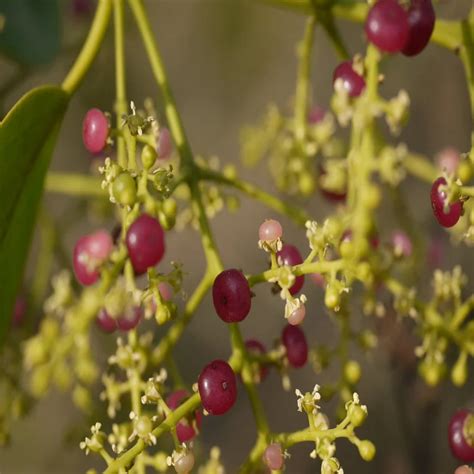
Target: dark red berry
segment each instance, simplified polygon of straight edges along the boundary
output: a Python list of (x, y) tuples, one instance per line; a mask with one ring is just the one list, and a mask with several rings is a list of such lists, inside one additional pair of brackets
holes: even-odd
[(445, 178), (441, 177), (434, 181), (431, 190), (431, 202), (433, 213), (440, 224), (444, 227), (452, 227), (457, 223), (462, 214), (463, 208), (463, 204), (461, 201), (457, 201), (451, 204), (448, 204), (445, 211), (446, 192), (439, 189), (447, 184)]
[(379, 0), (370, 10), (367, 17), (365, 25), (365, 30), (368, 40), (376, 46), (383, 52), (394, 53), (401, 51), (407, 43), (409, 36), (409, 31), (408, 14), (396, 0)]
[(333, 83), (335, 83), (337, 79), (341, 79), (344, 88), (347, 92), (349, 96), (353, 98), (358, 96), (362, 93), (365, 88), (366, 84), (364, 78), (354, 70), (351, 61), (345, 61), (338, 65), (334, 71), (333, 76)]
[(250, 310), (251, 304), (251, 294), (249, 285), (247, 280), (240, 270), (233, 269), (222, 271), (215, 279), (212, 290), (214, 307), (219, 317), (225, 322), (230, 323), (239, 322), (246, 318)]
[(228, 363), (222, 360), (214, 360), (203, 369), (199, 376), (198, 383), (198, 388), (201, 399), (202, 405), (207, 412), (213, 415), (220, 415), (226, 413), (235, 403), (237, 396), (237, 391), (236, 378), (232, 369)]
[(126, 235), (126, 243), (130, 259), (136, 274), (140, 275), (146, 272), (148, 268), (153, 267), (161, 261), (165, 251), (164, 232), (159, 221), (147, 214), (141, 214), (130, 226)]
[(141, 307), (135, 306), (127, 309), (123, 315), (117, 318), (117, 323), (118, 329), (124, 331), (128, 331), (135, 328), (139, 323), (143, 315), (143, 311)]
[[(281, 264), (288, 266), (294, 266), (303, 263), (303, 260), (300, 253), (296, 247), (290, 244), (286, 244), (282, 246), (282, 250), (277, 253), (277, 257)], [(295, 282), (289, 290), (292, 296), (293, 295), (297, 294), (302, 288), (304, 284), (304, 275), (300, 275), (295, 278)]]
[(93, 108), (88, 111), (83, 121), (82, 135), (85, 148), (90, 152), (94, 154), (98, 154), (105, 148), (109, 131), (109, 126), (107, 118), (103, 112), (97, 108)]
[[(176, 426), (176, 431), (179, 442), (182, 443), (192, 440), (197, 434), (194, 428), (194, 421), (197, 428), (200, 429), (202, 418), (201, 410), (196, 410), (193, 416), (181, 419)], [(168, 407), (173, 410), (180, 406), (189, 397), (189, 393), (184, 389), (180, 389), (170, 394), (166, 400)]]
[(433, 32), (436, 18), (434, 9), (431, 0), (412, 0), (411, 4), (408, 10), (409, 35), (408, 40), (403, 49), (402, 53), (407, 56), (413, 56), (419, 54), (427, 45)]
[(298, 326), (286, 325), (282, 332), (282, 342), (286, 350), (286, 355), (291, 366), (295, 368), (300, 368), (306, 364), (308, 355), (308, 347), (305, 335), (301, 328)]
[[(470, 410), (463, 409), (456, 412), (451, 418), (448, 429), (448, 440), (453, 456), (462, 461), (467, 463), (474, 462), (474, 423), (473, 419), (474, 415)], [(468, 424), (472, 432), (468, 433)]]
[[(245, 346), (248, 352), (252, 354), (258, 355), (262, 355), (266, 353), (266, 349), (263, 343), (258, 340), (254, 339), (250, 339), (245, 342)], [(259, 373), (260, 377), (260, 381), (263, 381), (268, 375), (269, 371), (268, 367), (261, 365)]]
[(117, 320), (111, 317), (106, 310), (102, 308), (97, 315), (96, 320), (97, 325), (103, 332), (108, 333), (113, 333), (117, 328)]

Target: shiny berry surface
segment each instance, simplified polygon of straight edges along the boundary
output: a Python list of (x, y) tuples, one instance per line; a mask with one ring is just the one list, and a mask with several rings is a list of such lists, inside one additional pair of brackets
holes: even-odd
[(448, 439), (452, 454), (461, 461), (469, 463), (474, 461), (474, 433), (470, 433), (472, 439), (467, 439), (467, 423), (470, 423), (472, 428), (472, 418), (474, 415), (470, 410), (463, 409), (456, 412), (451, 419), (448, 428)]
[(251, 308), (251, 294), (248, 282), (242, 272), (236, 269), (230, 269), (222, 272), (217, 276), (213, 284), (212, 293), (214, 306), (218, 315), (223, 321), (228, 323), (239, 322), (246, 318)]
[[(257, 355), (261, 355), (266, 353), (266, 349), (264, 345), (261, 341), (254, 339), (250, 339), (245, 342), (246, 349), (249, 353)], [(260, 381), (263, 381), (267, 377), (269, 372), (269, 368), (265, 366), (261, 366), (259, 371)]]
[(187, 474), (191, 473), (195, 463), (195, 459), (194, 455), (190, 450), (178, 458), (174, 463), (174, 468), (177, 474)]
[(368, 40), (383, 52), (394, 53), (401, 51), (405, 46), (409, 38), (409, 31), (408, 14), (396, 0), (379, 0), (370, 10), (367, 16), (365, 26), (365, 30)]
[(117, 318), (117, 323), (118, 329), (125, 332), (134, 329), (139, 323), (142, 318), (143, 314), (142, 308), (137, 306), (132, 307), (127, 309), (124, 314)]
[(126, 244), (131, 262), (135, 272), (138, 275), (145, 273), (147, 269), (154, 266), (160, 262), (164, 254), (165, 249), (164, 232), (159, 222), (154, 218), (147, 214), (142, 214), (132, 223), (127, 232), (126, 237)]
[(402, 51), (403, 54), (407, 56), (414, 56), (422, 52), (427, 45), (433, 32), (436, 18), (434, 9), (431, 0), (412, 0), (411, 4), (408, 10), (408, 14), (409, 34), (408, 39)]
[[(302, 257), (298, 249), (294, 246), (290, 244), (285, 244), (282, 248), (277, 254), (278, 261), (283, 265), (290, 266), (294, 266), (303, 263)], [(304, 275), (300, 275), (295, 278), (295, 281), (289, 291), (293, 295), (297, 294), (302, 288), (304, 284)]]
[(272, 241), (282, 237), (283, 232), (281, 224), (278, 221), (271, 219), (263, 221), (259, 228), (259, 239), (262, 241)]
[(82, 134), (83, 142), (86, 149), (90, 152), (94, 154), (100, 153), (105, 148), (109, 131), (109, 126), (108, 121), (104, 113), (100, 109), (94, 108), (88, 111), (85, 116), (83, 121)]
[(104, 230), (100, 230), (92, 234), (86, 235), (79, 239), (74, 247), (73, 258), (73, 267), (77, 279), (81, 284), (86, 286), (94, 284), (99, 279), (99, 266), (107, 259), (111, 252), (113, 247), (112, 239), (109, 233)]
[(301, 305), (290, 314), (287, 320), (289, 324), (294, 325), (298, 325), (302, 323), (306, 315), (305, 304)]
[(103, 332), (108, 333), (114, 333), (117, 328), (117, 321), (114, 317), (113, 319), (103, 307), (97, 315), (96, 320), (97, 325)]
[(214, 360), (203, 369), (198, 378), (198, 388), (202, 403), (202, 405), (206, 411), (213, 415), (220, 415), (225, 413), (233, 407), (237, 397), (237, 391), (236, 378), (232, 369), (228, 363), (222, 360)]
[(300, 368), (306, 364), (308, 356), (308, 346), (304, 332), (298, 326), (286, 325), (282, 332), (282, 342), (286, 350), (286, 355), (291, 366), (295, 368)]
[(445, 178), (440, 177), (433, 183), (430, 196), (433, 213), (440, 224), (444, 227), (448, 228), (454, 226), (462, 215), (463, 205), (459, 200), (449, 205), (445, 209), (446, 193), (439, 188), (447, 184)]
[(343, 88), (347, 91), (348, 95), (353, 98), (358, 96), (362, 93), (366, 86), (365, 79), (353, 69), (352, 62), (350, 61), (345, 61), (338, 65), (334, 71), (333, 76), (333, 83), (335, 83), (339, 78), (342, 82)]
[[(192, 440), (197, 434), (193, 425), (195, 423), (198, 429), (201, 427), (202, 415), (200, 411), (196, 410), (192, 419), (186, 418), (181, 419), (176, 426), (176, 431), (179, 442), (182, 443)], [(184, 388), (171, 393), (166, 400), (168, 407), (173, 410), (179, 407), (190, 395)]]
[(284, 463), (284, 458), (281, 446), (279, 443), (273, 443), (268, 445), (264, 452), (263, 456), (263, 460), (267, 467), (273, 470), (278, 470), (282, 468)]

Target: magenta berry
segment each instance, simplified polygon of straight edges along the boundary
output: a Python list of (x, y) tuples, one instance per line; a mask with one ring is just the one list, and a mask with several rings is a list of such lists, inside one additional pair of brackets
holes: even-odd
[[(194, 423), (198, 429), (200, 429), (202, 418), (201, 410), (196, 410), (193, 417), (191, 419), (185, 418), (181, 419), (176, 426), (176, 433), (180, 443), (184, 443), (193, 439), (197, 434), (195, 430)], [(189, 393), (185, 389), (180, 389), (170, 394), (166, 400), (168, 407), (173, 410), (177, 408), (189, 397)]]
[(139, 323), (143, 315), (143, 311), (141, 307), (137, 306), (132, 306), (134, 307), (127, 308), (124, 314), (117, 318), (117, 327), (122, 331), (128, 331), (134, 329)]
[(113, 245), (112, 239), (109, 233), (104, 230), (100, 230), (92, 234), (86, 235), (79, 239), (75, 246), (73, 254), (73, 265), (75, 274), (78, 281), (83, 285), (92, 285), (98, 280), (99, 276), (98, 268), (108, 257), (112, 251)]
[(394, 252), (396, 256), (403, 257), (408, 257), (412, 255), (413, 250), (413, 246), (410, 238), (404, 231), (398, 230), (392, 233), (391, 239)]
[(401, 51), (405, 46), (409, 38), (409, 31), (408, 14), (396, 0), (379, 0), (370, 10), (367, 16), (365, 26), (365, 30), (368, 40), (383, 52), (394, 53)]
[(212, 292), (214, 307), (219, 317), (225, 322), (230, 323), (239, 322), (246, 318), (251, 308), (251, 294), (249, 285), (247, 280), (240, 270), (230, 269), (222, 272), (217, 276), (213, 284)]
[(97, 315), (96, 320), (97, 325), (103, 332), (108, 333), (113, 333), (118, 327), (116, 319), (111, 317), (107, 311), (103, 307)]
[(160, 282), (158, 286), (158, 289), (161, 296), (164, 301), (167, 302), (171, 300), (173, 296), (173, 289), (171, 285), (167, 282)]
[(338, 65), (334, 71), (333, 76), (333, 83), (335, 83), (339, 78), (342, 82), (343, 88), (347, 91), (348, 95), (353, 98), (361, 95), (366, 86), (365, 79), (353, 69), (352, 61), (345, 61)]
[(317, 105), (312, 107), (308, 113), (308, 122), (311, 124), (316, 124), (321, 122), (324, 118), (326, 114), (326, 110), (325, 109)]
[(158, 148), (158, 159), (163, 160), (168, 159), (172, 151), (173, 147), (170, 131), (165, 127), (160, 129)]
[(447, 184), (445, 178), (441, 177), (434, 181), (431, 190), (431, 202), (433, 213), (440, 224), (444, 227), (448, 228), (454, 226), (459, 220), (462, 214), (463, 208), (462, 202), (458, 201), (447, 205), (445, 210), (446, 197), (447, 198), (445, 191), (440, 190), (440, 187)]
[(97, 108), (93, 108), (87, 112), (83, 121), (82, 136), (85, 147), (88, 151), (94, 154), (98, 154), (105, 148), (109, 131), (109, 126), (107, 118), (103, 112)]
[[(245, 342), (245, 346), (248, 352), (257, 355), (261, 355), (266, 353), (266, 349), (264, 345), (261, 341), (254, 339), (250, 339)], [(267, 377), (269, 372), (269, 368), (261, 365), (260, 372), (260, 381), (263, 381)]]
[(237, 397), (237, 391), (236, 378), (234, 372), (228, 363), (222, 360), (214, 360), (203, 369), (198, 378), (198, 388), (202, 404), (205, 410), (212, 415), (220, 415), (225, 413), (233, 407)]
[(287, 319), (289, 324), (293, 325), (294, 326), (298, 325), (302, 323), (304, 319), (306, 314), (305, 305), (303, 304), (296, 309), (291, 313)]
[(408, 14), (409, 34), (408, 39), (402, 51), (403, 54), (407, 56), (413, 56), (422, 52), (427, 45), (433, 32), (436, 18), (434, 9), (431, 0), (412, 0), (411, 4), (408, 10)]
[(286, 350), (286, 355), (291, 366), (295, 368), (300, 368), (306, 364), (308, 355), (308, 346), (304, 332), (298, 326), (286, 325), (282, 332), (282, 342)]
[(160, 262), (164, 254), (165, 249), (164, 232), (158, 220), (147, 214), (142, 214), (132, 223), (127, 232), (126, 237), (126, 244), (131, 262), (135, 272), (138, 275), (145, 273), (147, 269), (154, 266)]
[(259, 239), (262, 241), (273, 241), (278, 239), (282, 237), (283, 232), (281, 224), (278, 221), (271, 219), (265, 221), (260, 225), (259, 232)]
[[(277, 253), (278, 261), (283, 265), (290, 266), (294, 266), (303, 263), (303, 260), (299, 251), (294, 245), (286, 244), (282, 246), (282, 250)], [(304, 275), (300, 275), (295, 278), (295, 282), (289, 290), (292, 296), (293, 295), (297, 294), (302, 288), (304, 284)]]
[(284, 462), (284, 458), (281, 445), (278, 443), (273, 443), (268, 445), (264, 452), (263, 456), (263, 460), (265, 464), (269, 469), (274, 470), (280, 470), (283, 466)]
[[(458, 459), (466, 463), (474, 462), (474, 424), (473, 420), (474, 414), (469, 410), (463, 409), (456, 412), (451, 418), (448, 429), (448, 439), (452, 454)], [(471, 432), (467, 433), (470, 428)]]

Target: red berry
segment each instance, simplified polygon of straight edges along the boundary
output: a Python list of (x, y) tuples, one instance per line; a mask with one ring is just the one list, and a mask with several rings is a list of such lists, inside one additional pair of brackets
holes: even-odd
[[(300, 253), (296, 247), (290, 244), (286, 244), (282, 246), (282, 250), (277, 253), (277, 257), (279, 261), (283, 265), (290, 266), (294, 266), (303, 263), (303, 260)], [(289, 290), (292, 296), (293, 295), (297, 294), (302, 288), (304, 284), (304, 275), (300, 275), (295, 278), (295, 282)]]
[(445, 212), (446, 193), (438, 188), (447, 184), (445, 178), (441, 177), (434, 181), (431, 190), (431, 203), (433, 212), (436, 218), (441, 225), (448, 228), (454, 226), (458, 221), (462, 214), (463, 208), (462, 202), (458, 201), (448, 205)]
[[(192, 440), (197, 434), (193, 425), (194, 420), (198, 430), (201, 427), (202, 415), (200, 411), (197, 409), (191, 419), (185, 418), (181, 419), (176, 426), (176, 431), (179, 442), (182, 443)], [(166, 400), (168, 407), (173, 410), (180, 406), (189, 397), (189, 393), (184, 389), (180, 389), (170, 394)]]
[(412, 0), (411, 4), (408, 10), (409, 38), (402, 51), (402, 53), (407, 56), (413, 56), (419, 54), (427, 45), (433, 32), (436, 18), (434, 9), (431, 0)]
[(471, 426), (472, 431), (473, 419), (474, 414), (469, 410), (463, 409), (456, 412), (451, 419), (448, 428), (448, 439), (453, 456), (464, 462), (474, 462), (474, 433), (467, 433), (467, 423)]
[(103, 332), (108, 333), (113, 333), (117, 328), (117, 320), (109, 315), (105, 308), (102, 308), (97, 315), (96, 320), (97, 325)]
[(85, 147), (90, 153), (96, 154), (100, 152), (105, 148), (109, 131), (109, 126), (107, 118), (103, 112), (97, 108), (93, 108), (88, 111), (83, 121), (82, 136)]
[(247, 280), (240, 270), (230, 269), (222, 272), (217, 276), (213, 284), (212, 293), (214, 306), (218, 315), (224, 322), (231, 323), (239, 322), (246, 318), (250, 310), (251, 304), (251, 294), (249, 285)]
[[(245, 346), (248, 352), (257, 355), (261, 355), (266, 353), (266, 349), (263, 343), (258, 340), (254, 339), (250, 339), (245, 342)], [(260, 381), (263, 381), (268, 375), (269, 371), (268, 367), (262, 365), (260, 368)]]
[(205, 410), (212, 415), (220, 415), (225, 413), (233, 407), (237, 397), (237, 391), (236, 378), (232, 369), (228, 363), (222, 360), (214, 360), (203, 369), (198, 378), (198, 388), (202, 404)]
[(291, 366), (295, 368), (300, 368), (306, 364), (308, 355), (308, 347), (305, 335), (301, 328), (297, 326), (287, 325), (282, 332), (282, 342), (286, 350), (286, 355)]
[(281, 445), (278, 443), (273, 443), (268, 445), (264, 452), (263, 456), (263, 460), (267, 467), (273, 470), (280, 470), (283, 466), (284, 458)]
[(73, 265), (75, 274), (78, 281), (83, 285), (92, 285), (98, 280), (99, 276), (98, 268), (108, 257), (112, 251), (113, 245), (112, 239), (109, 233), (103, 230), (100, 230), (94, 233), (84, 236), (78, 240), (75, 246), (73, 254)]
[(134, 306), (127, 309), (124, 314), (117, 318), (117, 325), (119, 329), (125, 332), (135, 328), (139, 323), (143, 315), (143, 311), (141, 307)]
[(126, 243), (130, 259), (136, 274), (140, 275), (146, 272), (148, 268), (153, 267), (161, 261), (165, 251), (164, 232), (159, 221), (147, 214), (141, 214), (130, 226), (126, 235)]
[(370, 10), (367, 17), (365, 25), (365, 30), (368, 40), (384, 52), (393, 53), (401, 51), (405, 46), (409, 38), (409, 31), (408, 14), (399, 4), (396, 0), (379, 0)]
[(333, 76), (333, 84), (339, 79), (341, 80), (344, 88), (347, 92), (349, 96), (353, 98), (360, 96), (365, 88), (366, 84), (364, 78), (354, 70), (351, 61), (345, 61), (338, 65), (334, 71)]

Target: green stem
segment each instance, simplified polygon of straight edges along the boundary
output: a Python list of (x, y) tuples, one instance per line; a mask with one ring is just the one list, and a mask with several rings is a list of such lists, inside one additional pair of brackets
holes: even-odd
[(71, 95), (76, 91), (88, 71), (98, 52), (103, 41), (110, 19), (112, 7), (112, 0), (99, 0), (95, 15), (88, 35), (81, 51), (62, 84), (62, 88)]
[(108, 195), (107, 190), (101, 188), (101, 179), (91, 176), (71, 173), (49, 172), (46, 178), (45, 189), (47, 192), (64, 194), (72, 196), (89, 197), (94, 196), (101, 197), (105, 197)]
[(440, 171), (425, 157), (419, 154), (410, 153), (403, 159), (403, 165), (408, 172), (414, 176), (426, 182), (431, 183), (440, 175)]

